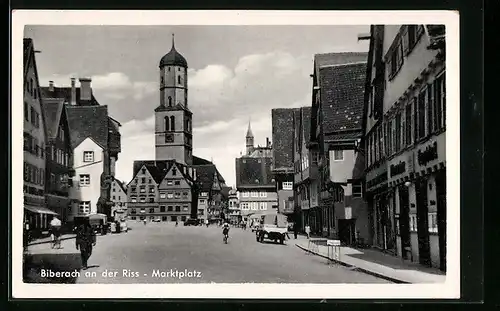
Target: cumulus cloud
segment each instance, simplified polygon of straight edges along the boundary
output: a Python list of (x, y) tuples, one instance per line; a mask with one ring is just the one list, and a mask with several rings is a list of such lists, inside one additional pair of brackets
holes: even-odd
[[(218, 64), (212, 64), (200, 69), (189, 69), (188, 74), (188, 102), (193, 115), (193, 142), (195, 155), (214, 161), (230, 186), (235, 182), (234, 160), (245, 148), (245, 135), (250, 118), (256, 145), (264, 145), (267, 137), (271, 138), (271, 109), (276, 108), (287, 108), (309, 106), (311, 100), (310, 93), (311, 83), (309, 75), (312, 69), (312, 57), (297, 57), (285, 52), (276, 51), (270, 53), (246, 55), (240, 58), (233, 68)], [(132, 177), (132, 164), (135, 159), (154, 159), (154, 109), (159, 105), (159, 95), (156, 82), (148, 81), (135, 81), (122, 72), (112, 72), (104, 75), (96, 75), (91, 78), (95, 95), (101, 103), (109, 106), (110, 114), (121, 122), (122, 149), (117, 166), (118, 178), (129, 181)], [(66, 76), (53, 76), (46, 79), (56, 81), (56, 85), (69, 85), (70, 74)]]

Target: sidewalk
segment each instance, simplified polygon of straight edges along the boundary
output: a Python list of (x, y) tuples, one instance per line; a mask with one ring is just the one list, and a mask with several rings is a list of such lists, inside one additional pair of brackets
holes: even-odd
[[(444, 283), (446, 278), (445, 273), (437, 269), (424, 267), (416, 263), (402, 260), (401, 258), (386, 254), (376, 250), (368, 249), (364, 249), (360, 250), (348, 247), (340, 247), (340, 258), (331, 261), (354, 269), (369, 274), (392, 281), (396, 283)], [(305, 236), (301, 235), (295, 240), (296, 246), (308, 252), (328, 259), (328, 250), (327, 246), (319, 245), (313, 249), (308, 249), (309, 241)], [(333, 256), (330, 253), (330, 258)]]
[[(51, 242), (51, 238), (52, 237), (48, 236), (46, 237), (35, 239), (29, 242), (28, 246), (40, 244), (50, 243)], [(62, 234), (60, 237), (61, 241), (63, 240), (72, 239), (76, 237), (76, 235), (72, 233), (67, 233), (69, 234)]]

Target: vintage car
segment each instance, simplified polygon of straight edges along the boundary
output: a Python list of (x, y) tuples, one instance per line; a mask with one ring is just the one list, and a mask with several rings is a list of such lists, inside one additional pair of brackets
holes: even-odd
[(196, 219), (190, 218), (188, 219), (184, 222), (184, 226), (199, 226), (203, 224), (201, 222), (200, 219)]
[(279, 214), (266, 214), (261, 216), (261, 220), (260, 225), (256, 230), (256, 239), (258, 242), (262, 242), (267, 239), (284, 244), (285, 238), (288, 230), (287, 225), (287, 219), (285, 215)]

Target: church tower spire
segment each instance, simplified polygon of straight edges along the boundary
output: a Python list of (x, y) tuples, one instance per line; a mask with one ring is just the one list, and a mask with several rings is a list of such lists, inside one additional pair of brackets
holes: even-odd
[(160, 104), (155, 110), (155, 152), (157, 161), (168, 160), (175, 160), (180, 163), (188, 165), (192, 165), (192, 151), (193, 147), (192, 142), (192, 113), (188, 107), (188, 76), (187, 71), (188, 67), (186, 59), (175, 49), (175, 45), (174, 34), (172, 34), (172, 45), (170, 51), (161, 58), (159, 66), (160, 80)]
[(251, 128), (251, 120), (249, 120), (247, 132), (246, 137), (246, 154), (249, 155), (253, 152), (254, 148), (254, 137)]

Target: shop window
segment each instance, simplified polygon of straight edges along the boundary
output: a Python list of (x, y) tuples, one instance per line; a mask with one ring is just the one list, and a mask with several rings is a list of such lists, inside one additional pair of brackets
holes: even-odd
[(415, 214), (411, 214), (409, 219), (410, 221), (410, 231), (413, 232), (417, 232), (418, 224), (417, 219), (417, 215)]
[(437, 213), (433, 212), (435, 213), (428, 213), (428, 231), (431, 233), (436, 233), (438, 232), (437, 217)]

